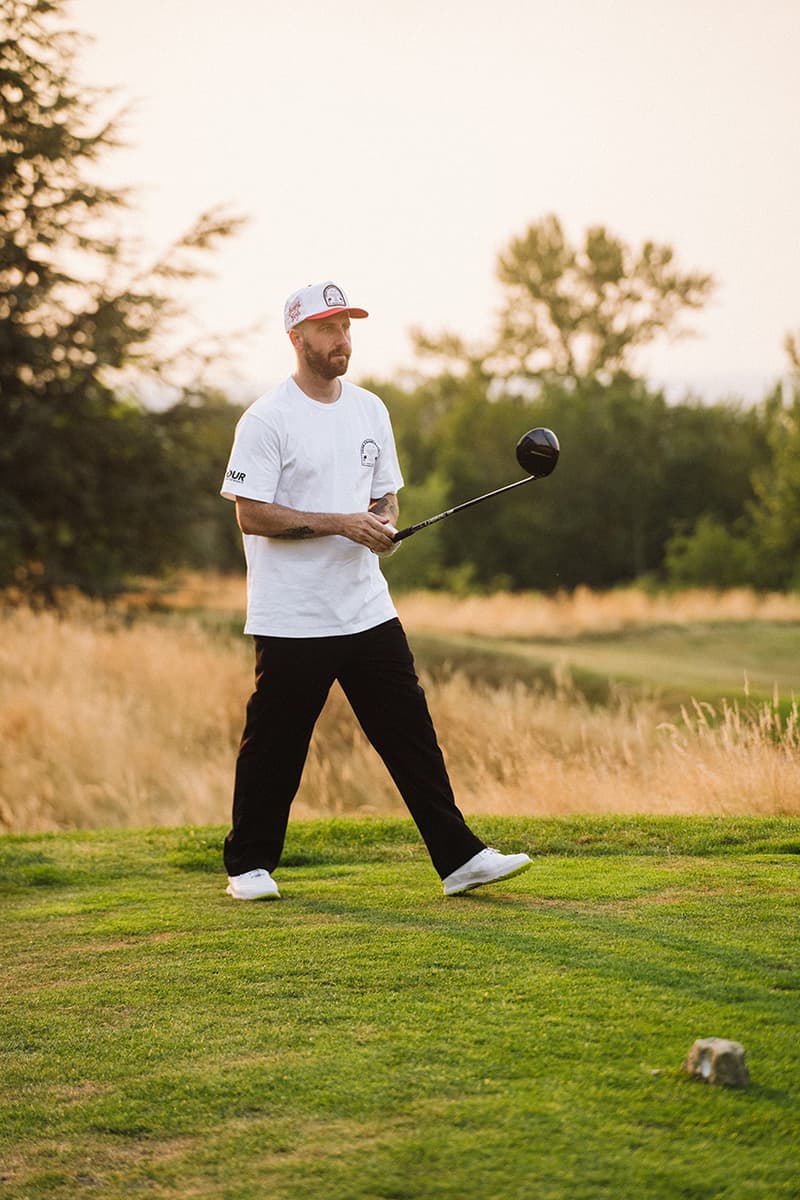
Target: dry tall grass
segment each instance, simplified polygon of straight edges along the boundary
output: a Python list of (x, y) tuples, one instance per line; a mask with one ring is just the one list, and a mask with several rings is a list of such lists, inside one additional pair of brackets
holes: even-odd
[(237, 734), (237, 707), (247, 686), (247, 655), (245, 645), (221, 643), (190, 625), (160, 626), (144, 620), (128, 626), (88, 610), (68, 618), (21, 609), (5, 613), (0, 621), (0, 829), (29, 831), (118, 825), (131, 826), (223, 819), (224, 799), (230, 783), (231, 750)]
[[(25, 832), (118, 825), (135, 827), (184, 823), (224, 823), (228, 818), (234, 757), (252, 674), (250, 642), (213, 635), (190, 620), (126, 619), (86, 607), (66, 616), (17, 608), (0, 614), (0, 830)], [(646, 702), (594, 710), (572, 693), (534, 694), (520, 685), (491, 690), (457, 675), (425, 686), (459, 801), (464, 812), (551, 815), (610, 812), (725, 814), (800, 814), (800, 723), (796, 707), (783, 722), (775, 706), (763, 706), (746, 716), (734, 707), (713, 715), (706, 705), (688, 709), (681, 726), (660, 726), (657, 709)], [(297, 817), (347, 813), (396, 814), (405, 812), (384, 769), (358, 729), (342, 694), (335, 688), (321, 718), (294, 813)], [(450, 616), (458, 613), (458, 602), (450, 601)]]
[[(587, 633), (612, 633), (638, 627), (673, 625), (683, 626), (698, 622), (752, 621), (800, 622), (800, 594), (762, 594), (746, 588), (725, 590), (699, 589), (651, 594), (632, 586), (600, 593), (583, 587), (549, 596), (533, 593), (456, 596), (447, 593), (413, 592), (395, 596), (396, 605), (407, 630), (503, 637), (572, 637)], [(168, 583), (144, 582), (138, 592), (121, 597), (121, 605), (126, 611), (135, 606), (143, 608), (160, 604), (173, 611), (203, 610), (231, 614), (244, 613), (245, 585), (243, 577), (208, 573), (187, 573)]]
[(412, 593), (400, 597), (397, 606), (407, 627), (421, 631), (504, 637), (568, 638), (588, 633), (614, 633), (633, 628), (671, 625), (684, 626), (698, 622), (752, 621), (753, 620), (800, 622), (800, 595), (760, 594), (745, 588), (721, 592), (708, 589), (694, 589), (676, 593), (651, 594), (632, 587), (602, 593), (581, 586), (572, 592), (548, 596), (528, 593), (457, 597), (439, 593)]

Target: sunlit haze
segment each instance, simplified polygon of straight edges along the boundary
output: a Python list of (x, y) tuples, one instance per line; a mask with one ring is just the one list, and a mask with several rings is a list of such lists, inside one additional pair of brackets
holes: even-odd
[(791, 0), (564, 0), (557, 5), (541, 0), (410, 0), (389, 7), (375, 1), (279, 3), (267, 0), (136, 0), (72, 0), (71, 24), (92, 37), (79, 60), (86, 82), (116, 88), (119, 105), (132, 104), (123, 128), (130, 146), (106, 159), (106, 181), (139, 188), (130, 227), (153, 255), (184, 230), (201, 210), (221, 203), (252, 218), (247, 228), (217, 255), (215, 276), (192, 291), (196, 319), (215, 334), (262, 322), (259, 336), (230, 349), (245, 394), (286, 375), (292, 360), (281, 317), (285, 295), (305, 283), (333, 277), (371, 316), (355, 330), (351, 377), (391, 377), (414, 366), (408, 328), (452, 329), (475, 341), (489, 336), (501, 293), (493, 275), (498, 252), (531, 222), (554, 211), (574, 240), (591, 224), (602, 224), (632, 244), (648, 239), (671, 243), (682, 267), (712, 272), (720, 286), (705, 312), (690, 319), (698, 338), (649, 350), (639, 363), (653, 381), (713, 398), (733, 392), (755, 399), (785, 371), (783, 336), (800, 325), (800, 71), (800, 5)]

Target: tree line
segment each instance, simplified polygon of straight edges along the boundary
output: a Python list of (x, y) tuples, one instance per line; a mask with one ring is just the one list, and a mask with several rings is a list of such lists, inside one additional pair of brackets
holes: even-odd
[[(419, 520), (516, 478), (514, 446), (525, 430), (541, 424), (556, 430), (563, 451), (553, 476), (431, 527), (385, 564), (396, 586), (459, 589), (609, 587), (639, 579), (661, 584), (788, 588), (800, 586), (800, 336), (786, 337), (790, 377), (756, 405), (669, 401), (634, 370), (634, 353), (659, 337), (680, 335), (685, 318), (703, 306), (715, 287), (711, 275), (683, 269), (668, 245), (631, 246), (602, 225), (572, 243), (555, 214), (534, 221), (502, 251), (496, 267), (505, 298), (493, 334), (484, 345), (468, 345), (453, 333), (412, 332), (415, 355), (424, 368), (412, 383), (364, 379), (390, 406), (407, 485), (401, 496), (403, 523)], [(0, 0), (0, 587), (112, 589), (132, 577), (184, 567), (239, 569), (243, 560), (232, 508), (217, 493), (240, 408), (187, 372), (175, 377), (176, 354), (165, 349), (165, 332), (181, 324), (184, 290), (222, 240), (235, 233), (242, 220), (219, 209), (202, 215), (162, 257), (143, 268), (119, 229), (130, 197), (97, 184), (97, 163), (118, 141), (118, 120), (98, 121), (101, 98), (75, 83), (76, 38), (64, 25), (65, 0)], [(137, 383), (146, 373), (172, 385), (172, 402), (156, 411), (143, 402)]]
[(541, 425), (554, 429), (562, 446), (554, 474), (429, 528), (386, 564), (399, 585), (459, 589), (534, 589), (548, 591), (584, 585), (607, 588), (636, 581), (655, 586), (751, 586), (761, 589), (788, 589), (800, 585), (800, 386), (787, 398), (780, 387), (755, 407), (732, 402), (709, 405), (695, 399), (673, 404), (644, 381), (620, 374), (608, 382), (546, 383), (534, 399), (489, 392), (481, 382), (439, 375), (408, 393), (382, 386), (390, 401), (407, 482), (402, 497), (402, 523), (411, 523), (522, 476), (514, 458), (515, 443), (526, 429)]

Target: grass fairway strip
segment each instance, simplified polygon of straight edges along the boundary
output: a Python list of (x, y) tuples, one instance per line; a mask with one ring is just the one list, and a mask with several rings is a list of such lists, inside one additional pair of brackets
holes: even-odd
[[(797, 1200), (800, 1171), (799, 820), (607, 819), (559, 822), (499, 818), (474, 823), (493, 845), (526, 849), (537, 858), (531, 872), (495, 887), (446, 900), (409, 821), (336, 821), (293, 824), (279, 879), (284, 900), (273, 904), (238, 903), (225, 896), (219, 858), (221, 829), (187, 829), (1, 838), (4, 960), (0, 1193), (4, 1200), (214, 1197), (220, 1200), (449, 1200), (626, 1197)], [(715, 1035), (743, 1042), (753, 1083), (745, 1093), (690, 1082), (680, 1067), (694, 1038)]]
[(431, 671), (456, 668), (465, 671), (471, 678), (500, 684), (517, 679), (528, 685), (553, 686), (553, 672), (568, 671), (576, 688), (595, 703), (606, 703), (615, 686), (622, 685), (646, 695), (657, 694), (666, 707), (676, 708), (693, 697), (718, 704), (724, 696), (729, 702), (769, 702), (778, 691), (784, 711), (790, 711), (798, 677), (798, 625), (773, 622), (704, 622), (686, 627), (655, 626), (556, 638), (540, 636), (527, 638), (454, 634), (413, 634), (414, 647), (421, 664)]

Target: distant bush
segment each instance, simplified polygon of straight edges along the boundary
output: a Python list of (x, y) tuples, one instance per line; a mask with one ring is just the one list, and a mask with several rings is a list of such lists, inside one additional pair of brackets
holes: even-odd
[(670, 583), (683, 587), (709, 587), (729, 588), (750, 584), (756, 575), (756, 556), (751, 543), (746, 537), (733, 532), (712, 515), (705, 514), (698, 519), (690, 533), (677, 533), (667, 544), (665, 554), (665, 570)]

